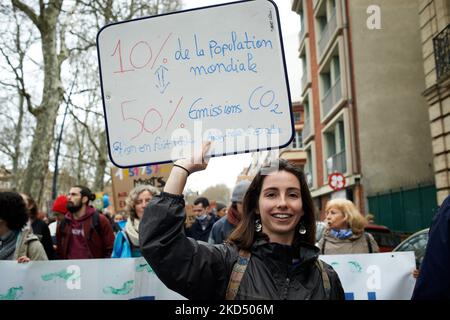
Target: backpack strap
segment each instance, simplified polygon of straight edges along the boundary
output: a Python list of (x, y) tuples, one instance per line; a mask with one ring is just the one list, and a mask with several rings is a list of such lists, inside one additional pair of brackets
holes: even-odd
[(366, 231), (365, 234), (364, 232), (365, 236), (366, 239), (369, 252), (369, 253), (373, 253), (373, 250), (369, 235)]
[(321, 275), (324, 291), (325, 289), (326, 298), (329, 299), (330, 299), (331, 293), (331, 286), (329, 277), (324, 267), (323, 263), (320, 259), (316, 259), (316, 264), (318, 268), (321, 273)]
[[(64, 236), (64, 231), (66, 223), (66, 219), (64, 216), (63, 218), (59, 223), (59, 229), (61, 237), (62, 239)], [(68, 221), (69, 223), (71, 222), (69, 221)]]
[(322, 254), (325, 254), (325, 247), (326, 239), (327, 238), (323, 237), (323, 241), (321, 251)]
[(93, 215), (91, 221), (91, 225), (88, 237), (88, 240), (90, 240), (92, 235), (92, 232), (94, 229), (99, 236), (101, 234), (100, 221), (100, 213), (96, 210)]
[(100, 213), (96, 210), (94, 214), (93, 215), (92, 222), (92, 226), (98, 234), (101, 234), (100, 217)]
[(245, 272), (249, 262), (251, 256), (251, 252), (241, 249), (239, 252), (238, 261), (234, 264), (226, 292), (226, 300), (234, 300), (238, 291), (242, 278)]

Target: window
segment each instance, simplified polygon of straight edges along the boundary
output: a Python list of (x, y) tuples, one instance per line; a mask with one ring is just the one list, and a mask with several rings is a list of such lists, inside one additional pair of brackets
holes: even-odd
[(303, 146), (302, 136), (302, 132), (296, 130), (294, 138), (292, 145), (294, 149), (302, 148)]
[(301, 122), (301, 112), (299, 111), (295, 112), (293, 112), (294, 119), (294, 123), (298, 123)]
[(338, 172), (345, 173), (347, 168), (346, 164), (345, 141), (344, 124), (342, 120), (338, 120), (336, 124), (325, 132), (324, 133), (324, 137), (326, 152), (325, 166), (327, 171), (327, 175), (337, 171)]
[(331, 67), (334, 73), (334, 78), (333, 76), (334, 81), (333, 81), (334, 83), (338, 81), (340, 78), (340, 72), (341, 74), (340, 66), (339, 55), (332, 56)]
[(312, 160), (312, 153), (310, 148), (309, 147), (306, 151), (306, 158), (307, 158), (305, 167), (304, 168), (305, 175), (309, 189), (313, 187), (313, 176), (312, 171), (313, 173)]

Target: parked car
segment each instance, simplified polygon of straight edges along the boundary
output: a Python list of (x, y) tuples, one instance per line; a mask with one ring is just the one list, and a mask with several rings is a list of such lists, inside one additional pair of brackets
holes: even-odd
[(369, 233), (373, 236), (377, 243), (379, 247), (380, 252), (391, 252), (401, 241), (400, 237), (392, 232), (388, 227), (382, 225), (370, 224), (365, 227), (365, 231)]
[(424, 257), (427, 244), (428, 240), (429, 228), (427, 228), (417, 232), (413, 234), (402, 242), (396, 247), (392, 250), (396, 252), (401, 251), (414, 251), (415, 255), (416, 263), (416, 268), (418, 269)]

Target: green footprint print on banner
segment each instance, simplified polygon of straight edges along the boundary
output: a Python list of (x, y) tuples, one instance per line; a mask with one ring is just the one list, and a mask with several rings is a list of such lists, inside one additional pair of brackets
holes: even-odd
[(362, 267), (358, 262), (354, 261), (350, 261), (347, 263), (351, 266), (350, 267), (351, 272), (356, 273), (361, 273), (362, 271)]
[(135, 269), (136, 272), (141, 272), (145, 270), (145, 271), (149, 273), (153, 272), (153, 270), (151, 268), (148, 264), (149, 263), (141, 263), (143, 264), (138, 264)]
[(41, 279), (44, 281), (48, 281), (53, 280), (59, 278), (66, 280), (70, 279), (68, 278), (75, 272), (68, 272), (65, 270), (61, 270), (61, 271), (45, 274), (41, 276)]
[(17, 300), (22, 296), (23, 292), (23, 287), (21, 286), (19, 287), (13, 287), (9, 289), (5, 295), (0, 294), (0, 300)]
[(121, 288), (115, 288), (111, 286), (106, 287), (103, 289), (103, 293), (106, 294), (121, 295), (125, 295), (130, 293), (133, 289), (134, 280), (130, 280), (126, 282), (125, 282)]

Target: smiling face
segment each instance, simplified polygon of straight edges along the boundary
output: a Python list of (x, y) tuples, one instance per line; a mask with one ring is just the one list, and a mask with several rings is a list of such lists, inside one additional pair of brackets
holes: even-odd
[(348, 224), (345, 216), (343, 212), (339, 209), (335, 207), (331, 207), (327, 209), (326, 214), (326, 223), (328, 224), (328, 228), (337, 230), (344, 229), (348, 228)]
[(258, 208), (262, 225), (262, 231), (267, 234), (271, 242), (275, 242), (283, 244), (291, 245), (294, 238), (295, 229), (300, 220), (303, 215), (303, 206), (299, 181), (295, 175), (286, 171), (279, 171), (269, 175), (263, 181), (261, 192), (258, 201)]

